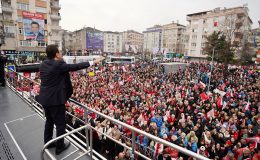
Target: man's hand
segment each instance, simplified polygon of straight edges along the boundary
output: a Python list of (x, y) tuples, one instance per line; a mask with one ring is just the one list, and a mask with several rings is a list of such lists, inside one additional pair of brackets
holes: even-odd
[(96, 59), (92, 62), (94, 62), (94, 64), (98, 64), (104, 60), (106, 59), (103, 57), (99, 57), (101, 58)]

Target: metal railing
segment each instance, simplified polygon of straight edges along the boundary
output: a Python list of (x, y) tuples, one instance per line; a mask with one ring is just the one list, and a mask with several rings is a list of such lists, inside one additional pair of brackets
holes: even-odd
[[(41, 155), (42, 160), (44, 160), (44, 152), (47, 147), (51, 144), (63, 138), (79, 131), (83, 129), (85, 129), (89, 126), (88, 125), (84, 125), (86, 126), (83, 126), (73, 130), (72, 131), (62, 135), (51, 140), (45, 144), (42, 150)], [(85, 152), (81, 155), (74, 159), (78, 159), (89, 153), (91, 153), (90, 159), (91, 158), (92, 160), (92, 147), (89, 151)], [(92, 146), (92, 136), (90, 136), (90, 146)], [(51, 157), (52, 159), (56, 159), (55, 157)]]
[[(152, 159), (157, 158), (149, 154), (147, 154), (140, 150), (137, 150), (138, 145), (136, 142), (136, 135), (142, 135), (148, 138), (153, 141), (164, 145), (172, 148), (186, 155), (197, 159), (204, 160), (210, 160), (203, 156), (181, 147), (170, 142), (162, 139), (153, 135), (129, 125), (97, 111), (78, 102), (74, 100), (70, 99), (70, 102), (84, 109), (84, 115), (83, 117), (84, 121), (80, 119), (83, 123), (87, 124), (79, 128), (74, 129), (67, 133), (52, 140), (45, 145), (42, 151), (42, 155), (44, 154), (44, 150), (49, 144), (62, 138), (71, 135), (75, 138), (74, 134), (85, 128), (85, 135), (80, 134), (85, 138), (86, 142), (84, 142), (78, 138), (76, 143), (80, 143), (85, 147), (84, 155), (87, 154), (92, 157), (93, 153), (98, 156), (102, 159), (105, 158), (100, 155), (93, 149), (92, 138), (92, 132), (95, 131), (101, 134), (112, 141), (122, 146), (126, 149), (131, 151), (132, 155), (131, 156), (132, 159), (135, 159), (135, 156), (139, 156), (145, 159)], [(131, 136), (129, 139), (131, 143), (131, 146), (126, 145), (126, 144), (119, 141), (110, 136), (105, 133), (99, 131), (90, 125), (88, 125), (88, 113), (93, 113), (111, 122), (111, 123), (116, 124), (131, 131)], [(21, 92), (19, 96), (27, 100), (32, 107), (36, 108), (36, 110), (41, 110), (37, 113), (43, 112), (43, 111), (39, 103), (34, 99), (36, 98), (32, 95), (33, 85), (35, 84), (40, 85), (39, 83), (29, 78), (23, 76), (14, 71), (10, 72), (7, 72), (7, 85), (13, 90), (19, 92), (17, 86), (20, 86)], [(152, 149), (147, 147), (150, 153), (154, 152)], [(76, 116), (69, 113), (66, 113), (77, 118)], [(50, 158), (55, 159), (55, 156)], [(90, 132), (90, 137), (89, 135)]]

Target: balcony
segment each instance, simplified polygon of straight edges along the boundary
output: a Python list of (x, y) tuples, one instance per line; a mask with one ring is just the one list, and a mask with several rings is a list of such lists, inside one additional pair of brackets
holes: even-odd
[(51, 2), (50, 5), (51, 8), (53, 9), (60, 10), (61, 9), (61, 5), (58, 4), (60, 3), (55, 3)]
[(8, 38), (15, 38), (15, 33), (5, 33), (5, 37)]
[(61, 20), (61, 16), (56, 14), (51, 14), (50, 17), (52, 20)]
[(58, 35), (53, 35), (49, 38), (53, 41), (62, 41), (62, 37)]
[(61, 31), (63, 29), (59, 26), (51, 26), (51, 30), (56, 31)]
[(3, 5), (2, 7), (2, 11), (5, 12), (12, 13), (13, 12), (13, 8), (10, 6), (6, 4), (7, 5)]

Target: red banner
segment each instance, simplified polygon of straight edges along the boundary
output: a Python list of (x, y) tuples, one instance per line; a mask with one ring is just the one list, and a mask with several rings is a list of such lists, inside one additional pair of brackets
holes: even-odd
[(36, 19), (44, 19), (44, 15), (43, 14), (35, 13), (34, 13), (23, 11), (22, 14), (24, 18), (26, 18), (33, 19), (31, 18)]

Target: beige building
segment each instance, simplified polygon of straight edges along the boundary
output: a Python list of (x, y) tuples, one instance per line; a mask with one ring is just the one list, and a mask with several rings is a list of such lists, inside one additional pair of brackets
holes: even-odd
[(143, 34), (133, 30), (129, 30), (122, 32), (122, 44), (123, 52), (129, 52), (129, 49), (129, 48), (133, 48), (130, 52), (133, 52), (142, 53), (143, 49), (143, 41), (144, 37)]
[(177, 23), (171, 22), (173, 23), (167, 24), (162, 26), (162, 42), (161, 46), (169, 52), (175, 53), (179, 53), (183, 54), (186, 52), (185, 49), (185, 43), (187, 43), (187, 38), (185, 34), (186, 32), (186, 26)]
[(238, 44), (239, 46), (236, 52), (236, 56), (238, 57), (241, 49), (247, 40), (249, 31), (251, 27), (252, 22), (248, 14), (248, 7), (245, 5), (241, 7), (229, 8), (225, 8), (223, 9), (217, 8), (213, 10), (195, 13), (187, 15), (187, 20), (189, 24), (187, 27), (187, 34), (189, 37), (189, 41), (187, 45), (188, 49), (187, 56), (200, 58), (202, 57), (206, 57), (206, 55), (203, 55), (203, 48), (205, 45), (206, 37), (211, 34), (215, 31), (222, 31), (226, 34), (228, 39), (230, 39), (233, 44)]
[(249, 43), (253, 44), (252, 45), (250, 48), (251, 53), (254, 57), (254, 60), (256, 64), (260, 64), (260, 21), (257, 23), (259, 23), (259, 27), (251, 30), (251, 34), (249, 38)]
[[(84, 52), (94, 53), (95, 54), (98, 50), (98, 52), (102, 52), (103, 48), (103, 32), (94, 28), (88, 27), (84, 27), (84, 28), (72, 32), (67, 35), (68, 36), (71, 38), (70, 41), (71, 43), (68, 44), (72, 47), (70, 47), (66, 45), (65, 48), (70, 48), (71, 51), (79, 53)], [(90, 46), (93, 44), (90, 44), (93, 39), (98, 40), (96, 39), (97, 37), (100, 41), (100, 46)], [(87, 40), (87, 39), (89, 39), (89, 44)], [(88, 36), (89, 34), (89, 38)]]
[(103, 32), (104, 40), (104, 47), (103, 51), (107, 53), (121, 53), (122, 51), (122, 34), (118, 32), (105, 31), (107, 32)]
[(148, 53), (151, 54), (155, 54), (159, 53), (162, 47), (162, 33), (163, 27), (160, 25), (155, 25), (155, 26), (148, 28), (143, 32), (144, 36), (143, 47), (143, 51), (146, 55)]
[(61, 28), (59, 24), (61, 17), (59, 11), (61, 8), (59, 4), (59, 0), (2, 0), (2, 17), (1, 21), (4, 27), (5, 42), (2, 46), (2, 50), (6, 51), (6, 53), (17, 54), (27, 54), (32, 56), (36, 56), (41, 53), (45, 52), (45, 46), (48, 44), (57, 44), (61, 47)]
[(73, 47), (73, 40), (72, 36), (73, 38), (73, 33), (69, 31), (65, 30), (62, 30), (62, 50), (63, 54), (66, 54), (72, 51)]

